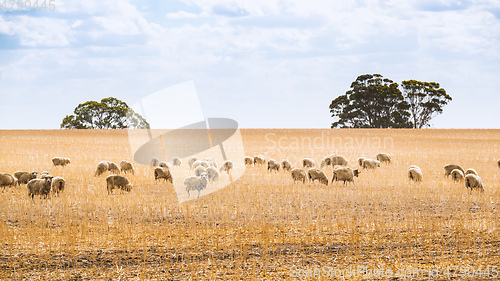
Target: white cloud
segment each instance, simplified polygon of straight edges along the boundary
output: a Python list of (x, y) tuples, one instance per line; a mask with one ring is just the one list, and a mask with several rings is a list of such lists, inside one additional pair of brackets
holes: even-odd
[(179, 12), (172, 13), (168, 13), (166, 16), (166, 18), (171, 19), (191, 19), (198, 18), (199, 16), (193, 13), (191, 13), (184, 11), (177, 11)]

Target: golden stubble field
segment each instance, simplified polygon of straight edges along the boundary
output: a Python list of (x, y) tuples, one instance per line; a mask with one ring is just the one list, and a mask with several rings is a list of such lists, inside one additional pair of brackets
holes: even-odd
[[(407, 280), (437, 280), (460, 279), (471, 270), (500, 269), (500, 171), (496, 162), (500, 157), (500, 130), (304, 130), (300, 129), (264, 130), (241, 130), (245, 154), (252, 156), (260, 154), (280, 161), (287, 157), (297, 167), (303, 157), (313, 158), (318, 165), (322, 157), (335, 153), (346, 157), (351, 167), (357, 167), (356, 159), (361, 156), (374, 157), (379, 151), (392, 154), (393, 162), (374, 171), (363, 171), (354, 185), (331, 184), (327, 187), (316, 184), (294, 184), (289, 173), (268, 174), (265, 167), (248, 167), (242, 177), (229, 186), (212, 194), (179, 204), (173, 186), (162, 183), (155, 184), (151, 167), (135, 164), (136, 174), (128, 177), (134, 186), (130, 193), (107, 196), (104, 176), (94, 177), (95, 166), (101, 159), (119, 163), (122, 159), (133, 160), (126, 130), (106, 130), (0, 131), (0, 172), (13, 173), (18, 170), (44, 170), (66, 179), (66, 189), (61, 196), (48, 199), (28, 199), (26, 186), (5, 189), (0, 195), (0, 279), (63, 280), (288, 279), (313, 273), (329, 277), (356, 271), (350, 280), (373, 279), (378, 270), (421, 274)], [(486, 192), (468, 192), (462, 183), (456, 184), (443, 176), (443, 166), (450, 163), (460, 164), (463, 168), (474, 168), (483, 180)], [(421, 167), (425, 178), (422, 183), (409, 182), (406, 175), (408, 167), (413, 164)], [(72, 164), (63, 168), (54, 168), (50, 159), (55, 156), (69, 157)], [(176, 176), (189, 168), (184, 164), (173, 168), (174, 182), (184, 180)], [(475, 280), (494, 279), (494, 270), (486, 275), (464, 276)], [(230, 159), (237, 165), (243, 165), (243, 159)], [(327, 177), (332, 178), (332, 168), (326, 168)], [(379, 280), (391, 279), (383, 276)]]

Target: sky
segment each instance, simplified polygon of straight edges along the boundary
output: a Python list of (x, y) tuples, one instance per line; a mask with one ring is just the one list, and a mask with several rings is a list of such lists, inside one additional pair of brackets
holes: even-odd
[(195, 87), (204, 117), (231, 118), (238, 122), (240, 128), (329, 128), (333, 121), (328, 107), (332, 100), (345, 93), (358, 75), (378, 73), (398, 83), (410, 79), (438, 82), (453, 99), (444, 109), (444, 113), (432, 119), (432, 128), (499, 128), (498, 113), (500, 96), (500, 1), (494, 0), (277, 0), (232, 1), (228, 0), (190, 0), (168, 1), (128, 0), (93, 0), (79, 1), (47, 0), (52, 6), (44, 10), (19, 11), (0, 8), (0, 129), (57, 129), (65, 116), (72, 113), (77, 104), (112, 96), (133, 105), (152, 94), (182, 83), (192, 83)]

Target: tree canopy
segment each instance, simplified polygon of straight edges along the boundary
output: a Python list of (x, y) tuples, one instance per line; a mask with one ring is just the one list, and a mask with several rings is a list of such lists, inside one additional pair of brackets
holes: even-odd
[(333, 128), (421, 128), (429, 125), (432, 118), (443, 111), (443, 106), (447, 104), (451, 99), (444, 89), (440, 88), (438, 83), (434, 82), (424, 82), (413, 80), (402, 81), (402, 86), (403, 92), (399, 89), (399, 85), (391, 80), (379, 74), (367, 74), (358, 76), (346, 93), (333, 100), (330, 105), (330, 112), (335, 119), (331, 126)]
[(135, 112), (124, 102), (113, 97), (103, 98), (101, 102), (93, 101), (89, 101), (79, 104), (74, 110), (74, 115), (66, 115), (61, 124), (61, 128), (72, 129), (144, 129), (150, 127), (147, 121), (142, 116)]
[(439, 83), (433, 82), (423, 82), (415, 80), (402, 81), (402, 88), (405, 99), (409, 106), (410, 118), (412, 122), (413, 128), (422, 128), (426, 126), (430, 126), (430, 121), (435, 115), (443, 113), (443, 106), (453, 99), (448, 95), (444, 89), (440, 88)]

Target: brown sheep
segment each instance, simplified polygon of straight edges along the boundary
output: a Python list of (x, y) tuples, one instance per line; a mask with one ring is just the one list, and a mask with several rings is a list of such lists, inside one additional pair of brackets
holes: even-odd
[(118, 188), (124, 191), (130, 192), (132, 188), (132, 184), (130, 182), (126, 177), (117, 175), (109, 175), (106, 179), (106, 180), (108, 195), (112, 193), (115, 188)]

